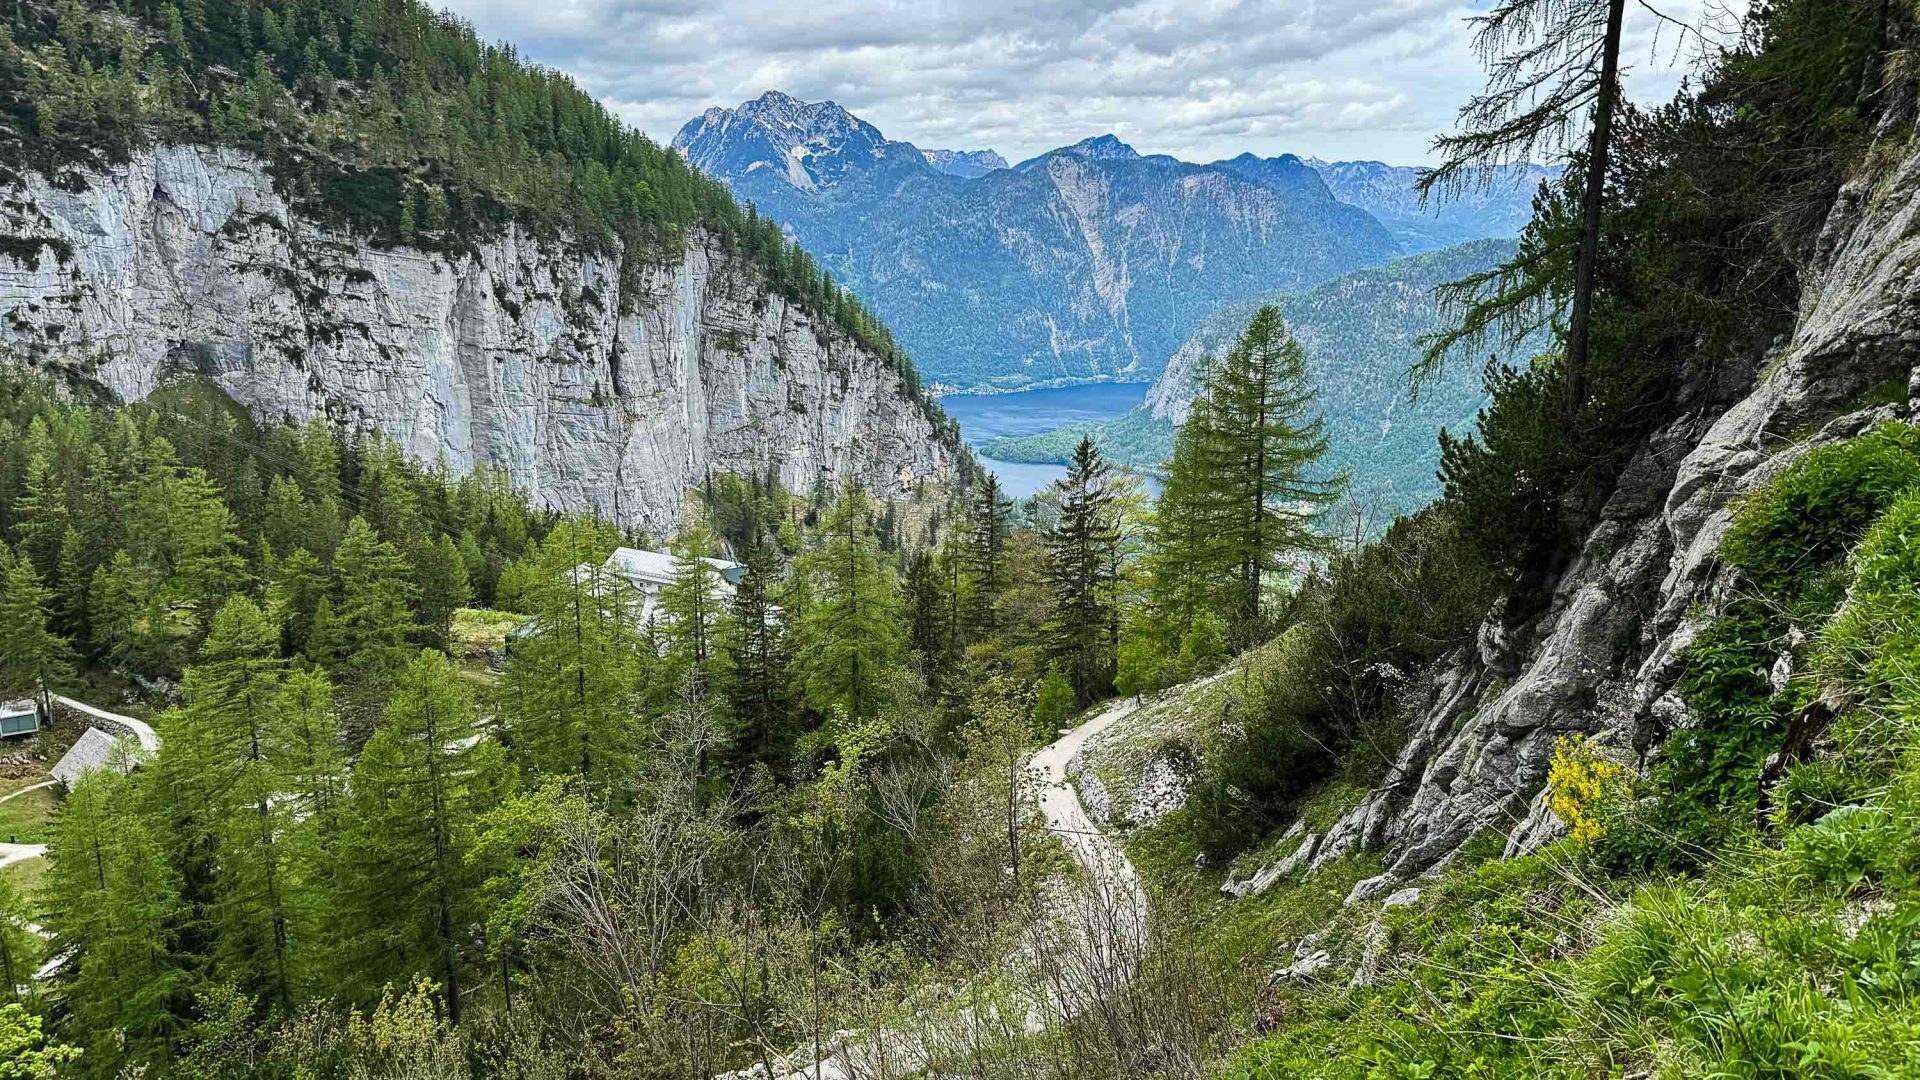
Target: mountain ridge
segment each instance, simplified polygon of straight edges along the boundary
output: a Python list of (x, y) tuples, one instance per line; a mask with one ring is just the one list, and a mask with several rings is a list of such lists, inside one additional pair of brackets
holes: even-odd
[(884, 318), (940, 389), (1011, 389), (1046, 383), (1151, 378), (1216, 302), (1278, 287), (1305, 287), (1399, 254), (1392, 234), (1365, 210), (1343, 203), (1298, 159), (1249, 175), (1138, 152), (1109, 133), (971, 178), (944, 174), (910, 143), (895, 141), (837, 105), (799, 101), (765, 94), (734, 109), (710, 109), (684, 126), (672, 143), (695, 167), (721, 181), (806, 248)]

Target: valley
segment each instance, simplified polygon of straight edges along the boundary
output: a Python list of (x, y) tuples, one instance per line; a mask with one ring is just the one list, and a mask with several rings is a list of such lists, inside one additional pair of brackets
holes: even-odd
[[(1016, 391), (993, 394), (956, 394), (939, 399), (946, 414), (959, 424), (962, 439), (977, 452), (981, 466), (998, 476), (1009, 497), (1029, 497), (1066, 475), (1065, 454), (1049, 459), (1024, 460), (995, 458), (991, 447), (1000, 441), (1028, 438), (1065, 427), (1105, 425), (1135, 410), (1145, 398), (1149, 386), (1137, 383), (1094, 383), (1069, 387)], [(1140, 464), (1157, 465), (1157, 460)]]

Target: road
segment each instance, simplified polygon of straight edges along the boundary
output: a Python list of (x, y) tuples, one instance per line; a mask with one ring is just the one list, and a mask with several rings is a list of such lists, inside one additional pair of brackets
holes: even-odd
[[(1029, 1015), (1025, 1027), (1036, 1032), (1051, 1020), (1070, 1019), (1096, 1001), (1124, 987), (1136, 967), (1145, 939), (1147, 898), (1138, 873), (1117, 842), (1096, 828), (1067, 775), (1068, 765), (1087, 741), (1130, 715), (1139, 706), (1135, 698), (1120, 700), (1034, 754), (1029, 763), (1039, 782), (1038, 805), (1049, 831), (1059, 838), (1084, 874), (1083, 888), (1062, 890), (1054, 901), (1054, 918), (1028, 935), (1026, 952), (1047, 957), (1048, 1015)], [(801, 1080), (850, 1080), (899, 1071), (902, 1064), (925, 1066), (929, 1056), (913, 1033), (884, 1031), (875, 1033), (835, 1033), (835, 1049), (823, 1060), (805, 1064), (803, 1058), (776, 1059), (776, 1075)], [(758, 1066), (719, 1079), (739, 1080), (764, 1075)], [(891, 1068), (874, 1067), (884, 1060)]]

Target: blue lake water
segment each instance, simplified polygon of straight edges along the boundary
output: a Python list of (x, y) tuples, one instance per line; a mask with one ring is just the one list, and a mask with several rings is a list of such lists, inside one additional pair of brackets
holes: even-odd
[[(1072, 424), (1110, 420), (1126, 413), (1142, 401), (1150, 384), (1140, 383), (1096, 384), (995, 394), (955, 394), (939, 398), (943, 409), (960, 424), (962, 438), (977, 451), (979, 446), (996, 437), (1038, 434)], [(1065, 474), (1064, 466), (1007, 462), (979, 456), (983, 465), (997, 475), (1009, 496), (1016, 498), (1031, 496)]]

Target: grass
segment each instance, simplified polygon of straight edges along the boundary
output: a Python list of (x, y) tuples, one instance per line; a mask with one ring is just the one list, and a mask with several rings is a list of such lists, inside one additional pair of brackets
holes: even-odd
[(18, 843), (44, 843), (48, 837), (50, 822), (58, 801), (53, 788), (42, 788), (23, 793), (0, 803), (0, 840)]
[(487, 609), (460, 608), (454, 612), (451, 627), (452, 652), (458, 656), (476, 656), (488, 651), (498, 652), (504, 650), (507, 635), (527, 618), (516, 613)]
[(36, 917), (43, 913), (39, 900), (40, 894), (50, 869), (49, 861), (45, 857), (25, 859), (0, 867), (0, 879), (5, 881), (25, 903), (27, 912)]

